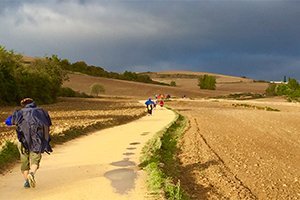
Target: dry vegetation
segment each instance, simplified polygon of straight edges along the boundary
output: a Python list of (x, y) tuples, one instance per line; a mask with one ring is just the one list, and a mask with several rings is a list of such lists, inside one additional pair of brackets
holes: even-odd
[[(225, 100), (195, 101), (186, 100), (188, 101), (179, 101), (169, 102), (170, 105), (189, 119), (190, 125), (181, 141), (179, 157), (181, 164), (181, 178), (183, 187), (192, 195), (193, 199), (300, 199), (300, 133), (300, 105), (283, 102), (273, 101), (246, 101), (238, 102), (253, 106), (251, 108), (247, 107), (235, 107), (236, 101)], [(268, 107), (279, 110), (281, 112), (272, 112), (265, 110), (252, 109), (255, 107)]]
[[(88, 127), (92, 130), (93, 125), (95, 129), (96, 129), (124, 123), (137, 118), (145, 114), (143, 106), (135, 100), (129, 99), (119, 99), (115, 98), (105, 99), (98, 99), (96, 98), (92, 99), (66, 98), (62, 98), (59, 102), (51, 105), (41, 105), (44, 109), (48, 110), (49, 114), (52, 119), (53, 126), (51, 128), (51, 135), (58, 135), (63, 133), (71, 129), (78, 128), (83, 129)], [(15, 140), (16, 138), (15, 127), (6, 127), (4, 123), (0, 124), (0, 147), (4, 142), (6, 140)], [(3, 123), (4, 119), (11, 114), (16, 108), (10, 107), (2, 107), (0, 111), (0, 119)]]

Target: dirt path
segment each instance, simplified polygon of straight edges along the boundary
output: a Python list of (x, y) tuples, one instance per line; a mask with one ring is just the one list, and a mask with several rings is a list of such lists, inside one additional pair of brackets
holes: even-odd
[(145, 186), (145, 175), (143, 171), (139, 170), (137, 166), (139, 162), (140, 152), (146, 141), (152, 137), (155, 133), (161, 130), (175, 119), (175, 115), (173, 112), (163, 108), (158, 108), (154, 111), (153, 116), (146, 116), (136, 121), (123, 125), (99, 131), (87, 136), (76, 139), (61, 146), (55, 147), (54, 152), (49, 156), (45, 154), (41, 163), (41, 168), (36, 175), (37, 186), (33, 189), (23, 189), (23, 182), (18, 165), (10, 172), (4, 176), (0, 176), (0, 199), (20, 199), (24, 200), (29, 199), (97, 199), (150, 199)]

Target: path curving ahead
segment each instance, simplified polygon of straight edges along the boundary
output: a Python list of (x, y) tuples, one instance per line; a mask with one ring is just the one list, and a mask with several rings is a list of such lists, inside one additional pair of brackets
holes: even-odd
[(0, 175), (0, 199), (13, 200), (21, 199), (24, 200), (28, 199), (32, 200), (41, 199), (45, 200), (52, 199), (70, 199), (74, 200), (99, 199), (107, 200), (120, 199), (129, 199), (133, 200), (148, 199), (145, 181), (146, 176), (143, 171), (138, 169), (139, 159), (141, 150), (145, 143), (156, 133), (164, 128), (175, 119), (175, 112), (163, 108), (158, 108), (154, 111), (152, 116), (146, 116), (131, 123), (102, 130), (55, 147), (54, 152), (50, 155), (44, 154), (41, 163), (41, 167), (36, 175), (37, 187), (32, 189), (23, 189), (23, 180), (19, 168), (19, 164), (10, 172), (5, 175)]

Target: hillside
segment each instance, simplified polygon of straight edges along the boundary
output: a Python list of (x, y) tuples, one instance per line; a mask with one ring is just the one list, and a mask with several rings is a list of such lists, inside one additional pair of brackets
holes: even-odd
[(84, 92), (88, 94), (90, 93), (90, 88), (92, 84), (97, 83), (101, 84), (105, 89), (105, 95), (138, 97), (144, 97), (144, 98), (158, 94), (169, 94), (176, 97), (181, 97), (185, 94), (187, 97), (196, 98), (211, 97), (236, 93), (246, 92), (259, 93), (263, 93), (269, 84), (265, 83), (255, 82), (251, 79), (217, 74), (208, 74), (216, 76), (217, 82), (217, 88), (215, 91), (209, 90), (200, 90), (198, 86), (198, 76), (205, 74), (200, 72), (176, 71), (168, 71), (170, 72), (147, 73), (153, 80), (166, 83), (170, 83), (171, 81), (175, 81), (177, 86), (175, 87), (142, 83), (120, 80), (98, 77), (94, 77), (77, 73), (70, 73), (68, 81), (64, 82), (64, 87), (69, 87), (77, 91)]
[(152, 78), (170, 77), (171, 78), (188, 78), (193, 79), (205, 74), (216, 77), (217, 83), (226, 83), (245, 82), (253, 82), (254, 80), (252, 79), (241, 77), (232, 76), (220, 74), (205, 72), (184, 71), (183, 71), (160, 71), (162, 72), (158, 72), (144, 73), (147, 74)]
[[(186, 96), (192, 98), (198, 98), (220, 96), (236, 93), (258, 93), (262, 94), (268, 86), (268, 83), (256, 82), (252, 79), (248, 78), (225, 75), (206, 72), (178, 71), (163, 71), (159, 72), (152, 72), (138, 73), (143, 75), (147, 75), (154, 81), (170, 84), (171, 80), (176, 82), (176, 87), (165, 86), (138, 82), (91, 76), (75, 72), (69, 73), (69, 80), (64, 82), (63, 86), (72, 88), (76, 91), (84, 92), (90, 95), (90, 88), (93, 83), (98, 83), (104, 86), (105, 90), (105, 95), (136, 97), (144, 97), (144, 98), (158, 94), (169, 94), (172, 96), (179, 97)], [(215, 91), (207, 90), (200, 90), (198, 84), (198, 77), (205, 74), (216, 76), (217, 86)], [(30, 63), (36, 59), (28, 56), (24, 56), (23, 59), (26, 64)]]

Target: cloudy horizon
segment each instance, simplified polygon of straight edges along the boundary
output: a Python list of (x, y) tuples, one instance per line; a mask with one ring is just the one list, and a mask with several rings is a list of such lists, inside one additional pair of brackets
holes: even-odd
[(63, 0), (40, 1), (36, 0), (0, 0), (0, 44), (7, 49), (26, 55), (36, 57), (49, 56), (55, 54), (72, 62), (83, 60), (90, 65), (100, 66), (109, 71), (121, 72), (126, 70), (139, 72), (144, 71), (180, 70), (200, 71), (247, 77), (266, 80), (282, 80), (283, 76), (292, 77), (300, 80), (300, 28), (297, 23), (300, 18), (300, 2), (279, 0), (253, 1), (255, 0), (235, 1), (208, 0), (204, 1), (170, 1), (164, 0), (158, 1), (109, 1), (81, 0), (77, 1)]

